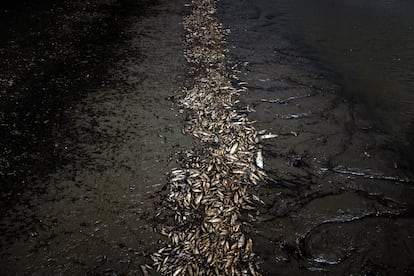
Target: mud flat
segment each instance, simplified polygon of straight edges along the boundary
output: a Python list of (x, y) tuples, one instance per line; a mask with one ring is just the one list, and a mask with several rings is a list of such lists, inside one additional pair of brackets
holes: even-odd
[(413, 230), (413, 177), (409, 163), (400, 158), (396, 139), (382, 130), (359, 103), (349, 101), (341, 95), (340, 77), (327, 65), (315, 58), (309, 46), (298, 43), (280, 23), (288, 16), (268, 7), (268, 1), (236, 1), (221, 0), (218, 7), (219, 18), (231, 31), (229, 37), (230, 53), (234, 61), (239, 63), (240, 79), (248, 82), (248, 93), (242, 94), (239, 108), (245, 110), (251, 120), (257, 120), (256, 128), (279, 136), (263, 141), (264, 167), (271, 179), (257, 189), (258, 195), (265, 203), (258, 207), (257, 216), (246, 216), (244, 223), (248, 230), (247, 235), (253, 237), (256, 254), (261, 257), (261, 267), (264, 275), (299, 275), (331, 273), (335, 275), (363, 274), (382, 275), (409, 275), (413, 273), (414, 242), (412, 236)]
[[(12, 32), (2, 45), (14, 44), (14, 48), (2, 47), (2, 51), (14, 51), (2, 56), (2, 64), (9, 64), (10, 77), (3, 95), (18, 95), (20, 106), (25, 104), (27, 113), (17, 107), (15, 113), (18, 118), (7, 118), (22, 125), (3, 126), (17, 138), (11, 157), (22, 155), (23, 163), (17, 161), (7, 168), (20, 170), (10, 183), (25, 183), (17, 192), (3, 193), (14, 196), (2, 213), (0, 266), (4, 275), (116, 275), (121, 274), (140, 275), (140, 265), (148, 262), (147, 255), (156, 249), (159, 236), (152, 228), (154, 194), (165, 185), (165, 173), (176, 167), (177, 153), (192, 144), (191, 139), (181, 133), (183, 117), (176, 109), (174, 96), (182, 81), (184, 64), (181, 45), (183, 3), (179, 1), (90, 1), (86, 3), (57, 3), (46, 9), (34, 10), (31, 19), (40, 22), (38, 27), (30, 21), (23, 21), (25, 13), (20, 18), (20, 27)], [(26, 56), (31, 57), (36, 50), (32, 67), (25, 70)], [(2, 146), (14, 145), (12, 141), (2, 140)], [(27, 117), (39, 122), (21, 121), (30, 112)], [(25, 46), (24, 41), (32, 43), (32, 48)], [(11, 56), (17, 65), (11, 67)], [(36, 70), (43, 76), (33, 75)], [(34, 78), (29, 83), (27, 76)]]

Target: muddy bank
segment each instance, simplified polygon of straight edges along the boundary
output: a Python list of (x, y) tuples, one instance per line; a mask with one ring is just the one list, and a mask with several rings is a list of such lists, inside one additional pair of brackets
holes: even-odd
[[(76, 105), (85, 98), (89, 90), (98, 87), (105, 87), (107, 80), (104, 76), (110, 64), (126, 53), (114, 51), (125, 38), (124, 28), (129, 25), (128, 19), (133, 13), (143, 16), (150, 5), (150, 1), (92, 1), (85, 3), (69, 1), (58, 3), (51, 1), (43, 1), (39, 3), (32, 1), (19, 1), (19, 3), (7, 2), (3, 4), (1, 23), (0, 65), (2, 69), (0, 75), (0, 95), (1, 99), (0, 110), (0, 146), (2, 154), (0, 161), (1, 202), (3, 208), (17, 199), (16, 195), (28, 187), (27, 183), (31, 177), (38, 178), (66, 164), (72, 158), (71, 153), (75, 148), (79, 137), (73, 136), (71, 114)], [(102, 140), (102, 136), (94, 139)]]
[(363, 274), (370, 275), (409, 275), (413, 273), (413, 221), (413, 177), (409, 163), (400, 158), (396, 139), (381, 128), (360, 103), (347, 100), (341, 93), (341, 79), (328, 64), (320, 61), (309, 46), (298, 42), (282, 24), (288, 15), (272, 8), (271, 1), (231, 1), (223, 0), (219, 2), (219, 18), (232, 31), (229, 37), (231, 58), (240, 65), (240, 79), (248, 82), (249, 93), (242, 95), (240, 108), (249, 114), (249, 118), (257, 121), (256, 129), (264, 129), (278, 135), (277, 138), (266, 140), (262, 143), (265, 169), (272, 178), (256, 190), (265, 204), (257, 206), (259, 213), (245, 215), (245, 226), (253, 240), (255, 253), (262, 258), (262, 268), (265, 275), (299, 275), (331, 273), (335, 275)]
[[(155, 192), (165, 184), (165, 173), (176, 167), (177, 153), (191, 144), (191, 140), (181, 134), (183, 118), (174, 105), (174, 96), (182, 81), (184, 64), (180, 39), (183, 2), (179, 1), (95, 1), (87, 3), (55, 3), (52, 9), (44, 9), (26, 18), (10, 26), (27, 25), (27, 32), (14, 32), (5, 40), (10, 47), (3, 47), (2, 63), (9, 68), (1, 73), (10, 72), (8, 87), (2, 94), (5, 100), (3, 108), (4, 120), (1, 145), (9, 150), (1, 171), (15, 170), (19, 173), (3, 175), (9, 184), (4, 190), (9, 203), (1, 218), (1, 266), (4, 273), (21, 275), (90, 274), (139, 274), (141, 264), (148, 262), (147, 254), (157, 249), (158, 235), (153, 232), (151, 220)], [(19, 34), (19, 41), (9, 37)], [(38, 26), (32, 20), (40, 22)], [(32, 46), (26, 44), (29, 40)]]

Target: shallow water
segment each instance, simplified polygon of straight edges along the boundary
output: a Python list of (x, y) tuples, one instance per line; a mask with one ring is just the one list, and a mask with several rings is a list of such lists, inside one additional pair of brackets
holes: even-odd
[(331, 65), (341, 74), (345, 93), (359, 101), (363, 101), (370, 113), (379, 118), (386, 128), (401, 139), (406, 144), (411, 143), (411, 156), (413, 153), (412, 148), (414, 141), (414, 2), (405, 0), (319, 0), (315, 1), (295, 0), (275, 0), (268, 3), (270, 9), (283, 14), (280, 21), (298, 39), (313, 47), (316, 55)]

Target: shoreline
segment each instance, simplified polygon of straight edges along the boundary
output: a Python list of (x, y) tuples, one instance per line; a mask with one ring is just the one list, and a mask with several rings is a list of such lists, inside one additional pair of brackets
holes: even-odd
[[(322, 274), (328, 272), (337, 274), (362, 273), (397, 273), (409, 275), (412, 253), (404, 244), (413, 244), (406, 234), (412, 227), (413, 192), (410, 187), (414, 180), (409, 164), (405, 164), (391, 143), (396, 140), (375, 126), (376, 122), (367, 116), (363, 106), (358, 103), (348, 101), (341, 93), (342, 87), (328, 67), (308, 54), (307, 45), (299, 45), (290, 39), (282, 24), (276, 24), (284, 16), (266, 7), (266, 1), (243, 1), (236, 4), (232, 1), (222, 0), (219, 4), (219, 17), (223, 24), (232, 31), (229, 37), (231, 59), (239, 62), (240, 79), (247, 82), (248, 93), (242, 94), (239, 108), (246, 110), (250, 119), (255, 121), (259, 131), (265, 129), (278, 137), (262, 142), (265, 170), (271, 179), (257, 188), (258, 195), (266, 204), (257, 207), (260, 214), (253, 218), (246, 219), (247, 233), (251, 235), (255, 246), (255, 251), (262, 261), (261, 267), (265, 275), (283, 274), (290, 275), (302, 275), (306, 273)], [(406, 256), (397, 260), (391, 257), (395, 255)]]

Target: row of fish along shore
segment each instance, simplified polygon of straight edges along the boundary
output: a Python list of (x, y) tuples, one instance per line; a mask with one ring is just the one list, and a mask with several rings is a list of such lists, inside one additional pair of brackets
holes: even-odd
[[(250, 189), (265, 178), (262, 153), (258, 145), (260, 137), (254, 127), (254, 123), (235, 109), (238, 94), (246, 91), (242, 81), (238, 81), (226, 58), (227, 50), (226, 36), (228, 32), (215, 17), (215, 1), (207, 0), (195, 0), (186, 5), (191, 11), (184, 17), (185, 39), (185, 57), (188, 63), (188, 74), (191, 78), (183, 89), (182, 97), (180, 103), (188, 114), (188, 120), (185, 127), (185, 132), (194, 137), (199, 143), (187, 153), (182, 168), (171, 171), (167, 200), (169, 209), (175, 213), (175, 221), (160, 231), (171, 239), (169, 244), (151, 255), (155, 265), (160, 274), (167, 275), (259, 275), (255, 260), (252, 240), (244, 234), (240, 218), (240, 210), (253, 210), (252, 201), (259, 200), (256, 196), (250, 194)], [(271, 138), (270, 133), (261, 138)]]

